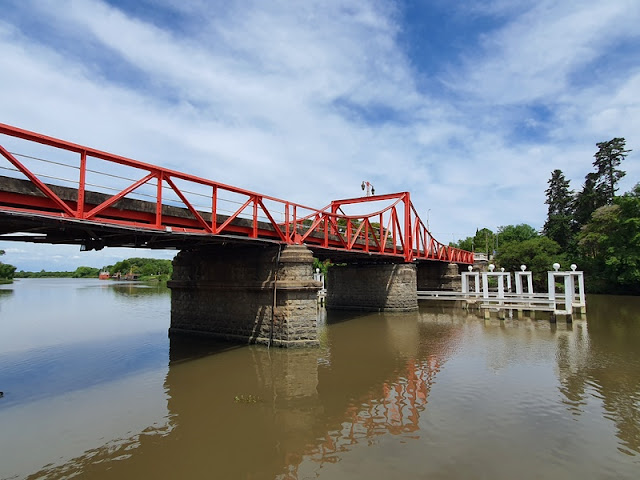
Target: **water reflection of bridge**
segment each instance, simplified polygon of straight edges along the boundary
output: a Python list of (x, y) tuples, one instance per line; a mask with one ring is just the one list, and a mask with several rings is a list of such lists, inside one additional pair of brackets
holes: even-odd
[[(192, 477), (213, 475), (218, 478), (296, 478), (298, 465), (308, 459), (319, 464), (335, 462), (340, 453), (384, 435), (408, 437), (418, 435), (420, 418), (426, 407), (430, 389), (436, 374), (446, 360), (447, 345), (456, 342), (455, 330), (419, 323), (415, 314), (396, 315), (391, 321), (376, 315), (334, 325), (326, 337), (327, 348), (308, 350), (270, 350), (259, 347), (233, 348), (203, 344), (194, 354), (194, 345), (172, 340), (170, 367), (165, 381), (170, 416), (167, 424), (154, 427), (124, 440), (115, 441), (61, 466), (41, 472), (55, 477), (81, 473), (92, 478), (122, 478), (137, 472), (146, 476), (157, 473), (166, 478), (180, 477), (186, 471)], [(369, 322), (367, 338), (357, 337), (359, 321)], [(255, 403), (233, 400), (240, 396), (246, 399), (249, 395), (259, 400)]]
[[(558, 388), (568, 416), (588, 414), (587, 403), (601, 400), (605, 418), (614, 423), (621, 448), (633, 455), (640, 452), (640, 425), (638, 421), (638, 380), (637, 330), (626, 329), (622, 310), (615, 312), (620, 320), (599, 324), (580, 321), (570, 325), (518, 320), (503, 322), (431, 310), (427, 312), (393, 316), (392, 321), (376, 315), (335, 323), (324, 333), (324, 349), (297, 351), (269, 350), (260, 347), (218, 348), (205, 344), (194, 354), (194, 344), (171, 342), (171, 363), (165, 382), (169, 414), (168, 421), (123, 440), (113, 441), (47, 473), (69, 476), (80, 473), (93, 479), (139, 476), (183, 477), (186, 471), (190, 477), (294, 479), (345, 458), (345, 453), (387, 439), (410, 442), (425, 432), (427, 406), (437, 377), (463, 338), (473, 338), (469, 330), (477, 332), (492, 343), (506, 346), (481, 357), (492, 370), (508, 369), (512, 362), (530, 354), (529, 365), (543, 357), (557, 363)], [(616, 344), (620, 362), (617, 375), (601, 364), (611, 358), (609, 345)], [(233, 401), (239, 395), (259, 397), (257, 403)], [(590, 316), (600, 315), (598, 303), (592, 300)], [(518, 342), (505, 341), (518, 336)], [(362, 322), (368, 323), (363, 333)]]

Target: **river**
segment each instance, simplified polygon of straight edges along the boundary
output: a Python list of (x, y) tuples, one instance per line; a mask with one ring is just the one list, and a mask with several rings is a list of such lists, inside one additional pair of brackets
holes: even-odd
[(171, 298), (167, 288), (94, 280), (56, 279), (26, 279), (0, 286), (0, 426), (0, 479), (45, 478), (138, 479), (142, 478), (291, 479), (640, 479), (640, 297), (587, 296), (587, 315), (571, 323), (526, 319), (486, 320), (465, 310), (430, 306), (422, 301), (419, 312), (403, 314), (321, 313), (321, 348), (290, 350), (167, 339)]

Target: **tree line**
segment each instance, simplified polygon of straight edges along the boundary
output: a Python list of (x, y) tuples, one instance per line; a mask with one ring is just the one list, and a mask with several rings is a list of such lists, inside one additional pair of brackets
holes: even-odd
[(14, 277), (17, 278), (98, 278), (100, 269), (86, 266), (82, 266), (73, 271), (46, 271), (43, 269), (36, 272), (31, 272), (22, 270), (15, 272)]
[(173, 269), (171, 260), (135, 257), (120, 261), (112, 265), (104, 266), (101, 270), (110, 272), (112, 275), (118, 273), (125, 275), (130, 273), (139, 275), (141, 279), (150, 278), (158, 278), (166, 280), (171, 276)]
[(156, 279), (165, 281), (170, 278), (172, 271), (172, 264), (171, 260), (165, 260), (150, 258), (143, 258), (135, 257), (120, 261), (112, 265), (103, 266), (102, 269), (85, 266), (80, 266), (74, 271), (48, 271), (42, 270), (37, 272), (15, 271), (15, 267), (4, 264), (0, 264), (0, 278), (2, 278), (2, 266), (11, 267), (11, 278), (98, 278), (100, 271), (110, 272), (112, 274), (119, 273), (123, 276), (130, 273), (136, 274), (142, 280)]
[(521, 264), (525, 264), (534, 274), (534, 282), (537, 289), (546, 289), (546, 273), (556, 261), (567, 267), (574, 262), (584, 271), (587, 291), (593, 293), (625, 294), (640, 295), (640, 182), (629, 191), (619, 196), (619, 181), (627, 174), (619, 167), (631, 150), (626, 149), (625, 138), (617, 137), (609, 141), (597, 143), (593, 163), (594, 171), (587, 173), (581, 190), (574, 192), (561, 169), (552, 171), (546, 191), (547, 218), (541, 232), (526, 224), (502, 226), (495, 233), (485, 228), (477, 231), (475, 236), (461, 240), (453, 245), (478, 252), (495, 253), (494, 262), (509, 271), (518, 270)]

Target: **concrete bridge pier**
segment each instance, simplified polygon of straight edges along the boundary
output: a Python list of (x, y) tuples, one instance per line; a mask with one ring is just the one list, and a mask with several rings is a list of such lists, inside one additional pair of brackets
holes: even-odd
[(168, 285), (171, 290), (171, 320), (170, 335), (187, 334), (217, 337), (242, 343), (255, 343), (286, 347), (311, 346), (318, 345), (317, 328), (317, 293), (322, 283), (313, 280), (312, 273), (313, 255), (307, 247), (298, 245), (276, 246), (221, 244), (181, 251), (174, 260), (174, 274)]
[(342, 266), (334, 266), (328, 270), (326, 308), (336, 310), (383, 311), (411, 311), (418, 310), (416, 265), (412, 264), (384, 263), (368, 263), (366, 264), (350, 264)]
[(461, 291), (462, 287), (460, 271), (459, 267), (456, 263), (432, 262), (422, 262), (417, 265), (417, 289), (420, 290), (434, 291), (438, 290), (447, 291)]

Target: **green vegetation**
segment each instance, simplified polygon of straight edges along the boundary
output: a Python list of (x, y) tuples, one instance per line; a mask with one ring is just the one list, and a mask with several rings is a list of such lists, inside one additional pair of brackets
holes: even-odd
[(23, 270), (15, 273), (15, 278), (97, 278), (99, 273), (99, 269), (91, 267), (82, 266), (73, 271), (48, 271), (42, 270), (38, 272), (26, 272)]
[(485, 228), (477, 231), (475, 236), (462, 240), (452, 245), (468, 250), (490, 253), (497, 252), (493, 262), (509, 271), (518, 271), (520, 264), (525, 264), (534, 274), (534, 281), (536, 289), (546, 289), (546, 273), (555, 261), (566, 267), (575, 262), (584, 271), (587, 291), (594, 293), (610, 293), (640, 295), (640, 182), (629, 192), (618, 197), (618, 182), (626, 173), (618, 167), (631, 150), (625, 148), (625, 139), (617, 137), (607, 142), (596, 143), (597, 150), (593, 164), (596, 170), (586, 175), (582, 190), (576, 193), (570, 190), (570, 185), (560, 169), (552, 171), (545, 194), (548, 213), (541, 235), (530, 225), (500, 226), (497, 233)]
[[(99, 274), (101, 270), (110, 272), (112, 275), (119, 272), (122, 278), (128, 274), (135, 274), (137, 279), (143, 281), (167, 281), (170, 277), (172, 273), (172, 264), (170, 260), (163, 260), (148, 258), (129, 258), (112, 265), (106, 266), (101, 269), (84, 266), (79, 267), (74, 271), (48, 271), (42, 270), (38, 272), (26, 272), (22, 270), (14, 273), (15, 278), (98, 278)], [(0, 279), (2, 276), (2, 267), (5, 265), (0, 263)], [(11, 267), (14, 271), (15, 267), (9, 265), (6, 267)]]
[(597, 208), (592, 214), (589, 222), (581, 227), (576, 236), (577, 242), (577, 251), (581, 258), (581, 262), (592, 277), (589, 284), (592, 291), (601, 292), (640, 295), (640, 183), (631, 191), (620, 197), (615, 197), (610, 204)]
[(313, 257), (313, 272), (317, 271), (315, 270), (320, 268), (320, 272), (324, 275), (326, 280), (326, 278), (328, 269), (333, 265), (329, 259), (325, 260), (326, 261), (321, 261), (317, 258)]
[(109, 272), (113, 275), (119, 273), (123, 276), (129, 274), (139, 275), (138, 279), (144, 281), (154, 280), (157, 281), (166, 281), (171, 277), (172, 271), (172, 264), (171, 260), (167, 260), (147, 258), (142, 258), (134, 257), (116, 263), (116, 264), (103, 267), (103, 270)]
[[(0, 262), (0, 284), (12, 283), (15, 273), (16, 267), (12, 265), (7, 264)], [(0, 256), (5, 254), (5, 250), (0, 250)]]
[(500, 249), (499, 253), (496, 258), (496, 262), (500, 267), (504, 267), (508, 271), (520, 271), (520, 265), (525, 264), (529, 270), (533, 273), (534, 291), (543, 291), (547, 289), (547, 271), (551, 270), (553, 262), (557, 262), (564, 266), (568, 266), (566, 257), (562, 252), (562, 247), (556, 242), (545, 236), (538, 236), (522, 241), (516, 241), (505, 243)]

